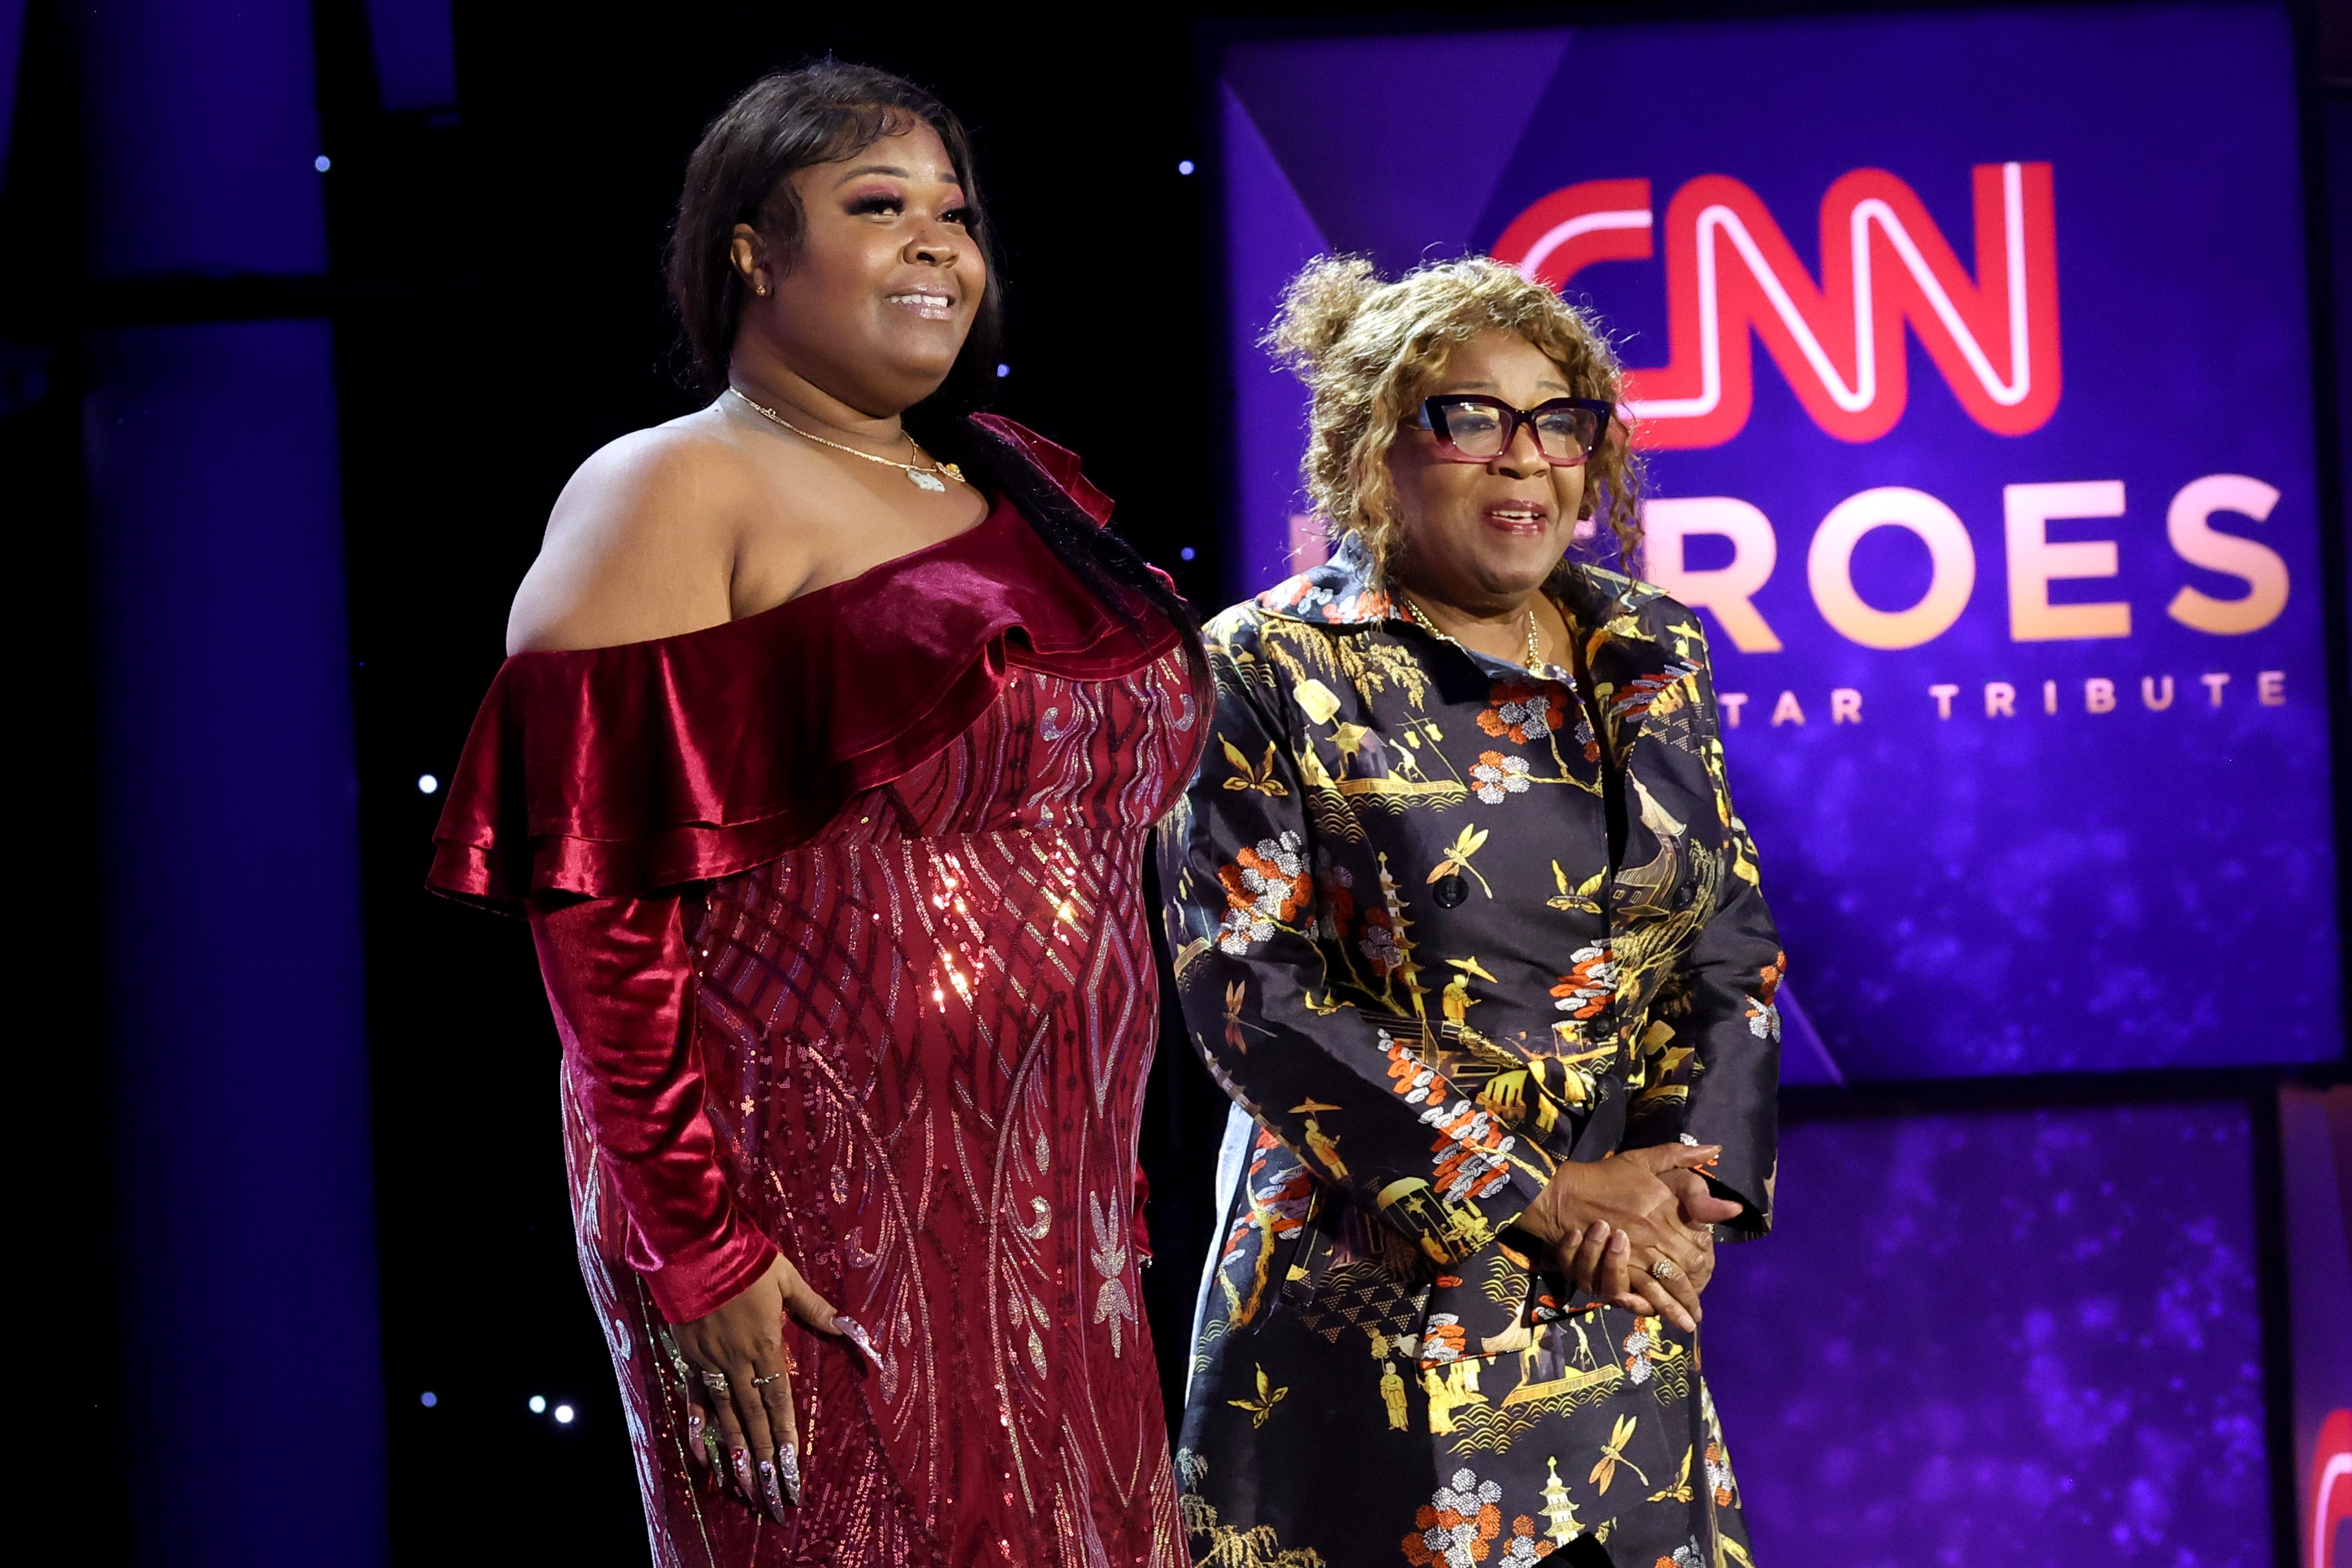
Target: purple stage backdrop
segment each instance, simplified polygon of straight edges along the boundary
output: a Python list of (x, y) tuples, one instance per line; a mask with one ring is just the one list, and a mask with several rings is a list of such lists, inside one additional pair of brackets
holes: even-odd
[(1725, 1249), (1707, 1298), (1702, 1345), (1760, 1563), (1769, 1568), (2025, 1564), (2163, 1564), (2167, 1568), (2262, 1568), (2275, 1563), (2265, 1438), (2250, 1118), (2243, 1101), (2226, 1103), (1942, 1115), (1800, 1124), (1785, 1130), (1776, 1234), (1768, 1243)]
[(1490, 250), (1595, 307), (1622, 344), (1654, 478), (1645, 572), (1698, 607), (1715, 653), (1736, 794), (1759, 843), (1810, 1030), (1792, 1027), (1790, 1077), (1906, 1078), (2323, 1061), (2341, 1052), (2309, 333), (2290, 30), (2273, 5), (2204, 5), (1671, 25), (1234, 45), (1224, 58), (1222, 104), (1243, 582), (1255, 592), (1316, 547), (1297, 480), (1304, 397), (1256, 346), (1285, 277), (1318, 250), (1365, 251), (1391, 271), (1424, 257)]

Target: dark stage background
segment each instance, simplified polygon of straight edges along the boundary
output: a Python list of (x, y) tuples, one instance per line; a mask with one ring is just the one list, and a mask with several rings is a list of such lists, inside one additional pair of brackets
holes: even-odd
[[(89, 382), (82, 335), (105, 323), (328, 314), (333, 323), (357, 755), (377, 1238), (393, 1555), (397, 1562), (643, 1563), (645, 1534), (611, 1370), (574, 1265), (556, 1121), (554, 1039), (522, 926), (430, 898), (421, 887), (438, 799), (418, 779), (447, 776), (501, 651), (506, 608), (561, 483), (599, 444), (687, 411), (657, 263), (683, 162), (706, 120), (761, 71), (827, 52), (901, 71), (936, 89), (974, 128), (984, 188), (1003, 240), (1009, 343), (998, 408), (1076, 450), (1119, 505), (1118, 526), (1206, 608), (1221, 606), (1240, 571), (1227, 558), (1226, 391), (1203, 40), (1320, 15), (1346, 26), (1465, 19), (1390, 6), (1257, 6), (1241, 22), (1191, 5), (1055, 14), (898, 7), (455, 5), (456, 102), (397, 85), (413, 65), (356, 0), (313, 5), (330, 272), (278, 286), (88, 287), (73, 35), (62, 5), (36, 1), (27, 13), (0, 209), (0, 499), (20, 575), (18, 743), (40, 759), (41, 815), (23, 837), (43, 939), (17, 1087), (44, 1131), (13, 1148), (26, 1254), (69, 1310), (35, 1368), (42, 1407), (73, 1412), (54, 1453), (86, 1505), (82, 1557), (111, 1560), (140, 1458), (142, 1390), (113, 1379), (108, 1220), (121, 1151), (106, 1148), (105, 995), (97, 941), (110, 899), (87, 852), (98, 836), (81, 400)], [(1163, 1051), (1144, 1131), (1157, 1263), (1145, 1288), (1173, 1404), (1225, 1102), (1182, 1048)], [(2270, 1080), (2136, 1078), (2091, 1086), (2025, 1082), (1937, 1092), (1934, 1105), (2016, 1109), (2066, 1099), (2151, 1103), (2243, 1092), (2263, 1124)], [(1853, 1109), (1904, 1103), (1903, 1087), (1791, 1103), (1830, 1140)], [(1634, 7), (1550, 7), (1529, 20), (1603, 20)]]

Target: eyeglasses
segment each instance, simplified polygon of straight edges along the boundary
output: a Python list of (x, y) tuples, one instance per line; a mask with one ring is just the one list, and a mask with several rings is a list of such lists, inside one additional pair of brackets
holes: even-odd
[(1476, 394), (1445, 394), (1424, 399), (1415, 423), (1434, 434), (1441, 452), (1450, 461), (1484, 464), (1502, 455), (1511, 446), (1522, 423), (1533, 430), (1539, 452), (1554, 466), (1577, 466), (1586, 461), (1605, 431), (1613, 410), (1609, 401), (1581, 398), (1555, 398), (1525, 412), (1498, 398)]

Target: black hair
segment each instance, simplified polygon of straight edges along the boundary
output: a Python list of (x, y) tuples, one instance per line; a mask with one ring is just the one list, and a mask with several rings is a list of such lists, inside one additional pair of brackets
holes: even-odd
[(730, 257), (734, 226), (748, 223), (790, 256), (804, 232), (805, 215), (790, 176), (801, 169), (851, 158), (883, 138), (926, 124), (940, 136), (962, 189), (971, 239), (980, 246), (990, 277), (971, 330), (942, 390), (973, 405), (992, 375), (1001, 345), (1002, 292), (993, 233), (975, 179), (969, 135), (960, 120), (930, 93), (892, 73), (829, 58), (761, 78), (742, 92), (708, 127), (689, 161), (666, 260), (668, 289), (681, 322), (692, 382), (706, 395), (718, 396), (728, 385), (729, 361), (750, 287)]
[(987, 264), (989, 280), (971, 330), (942, 386), (904, 415), (908, 428), (923, 445), (1013, 501), (1047, 547), (1124, 622), (1139, 627), (1139, 600), (1161, 611), (1190, 634), (1198, 624), (1188, 605), (1127, 542), (1098, 525), (1013, 443), (969, 419), (992, 388), (1003, 340), (1003, 267), (973, 167), (970, 135), (959, 119), (930, 92), (893, 73), (829, 58), (763, 77), (743, 91), (710, 123), (690, 158), (667, 256), (667, 281), (681, 326), (693, 384), (707, 396), (722, 394), (748, 287), (730, 253), (735, 225), (749, 224), (789, 254), (803, 233), (805, 218), (790, 176), (801, 168), (848, 159), (887, 136), (926, 124), (939, 135), (961, 184), (969, 214), (966, 227)]

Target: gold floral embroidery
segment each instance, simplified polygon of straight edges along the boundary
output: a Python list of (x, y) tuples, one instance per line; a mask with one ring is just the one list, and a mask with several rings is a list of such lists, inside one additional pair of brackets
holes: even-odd
[(1227, 1403), (1251, 1413), (1253, 1427), (1262, 1427), (1272, 1414), (1276, 1406), (1287, 1396), (1287, 1386), (1271, 1386), (1268, 1375), (1261, 1364), (1256, 1371), (1256, 1393), (1255, 1398), (1229, 1400)]
[(1273, 797), (1286, 797), (1288, 793), (1287, 787), (1275, 776), (1276, 747), (1270, 741), (1259, 764), (1252, 764), (1244, 754), (1229, 740), (1221, 738), (1221, 744), (1225, 756), (1236, 770), (1236, 776), (1227, 778), (1223, 785), (1228, 790), (1253, 790)]

